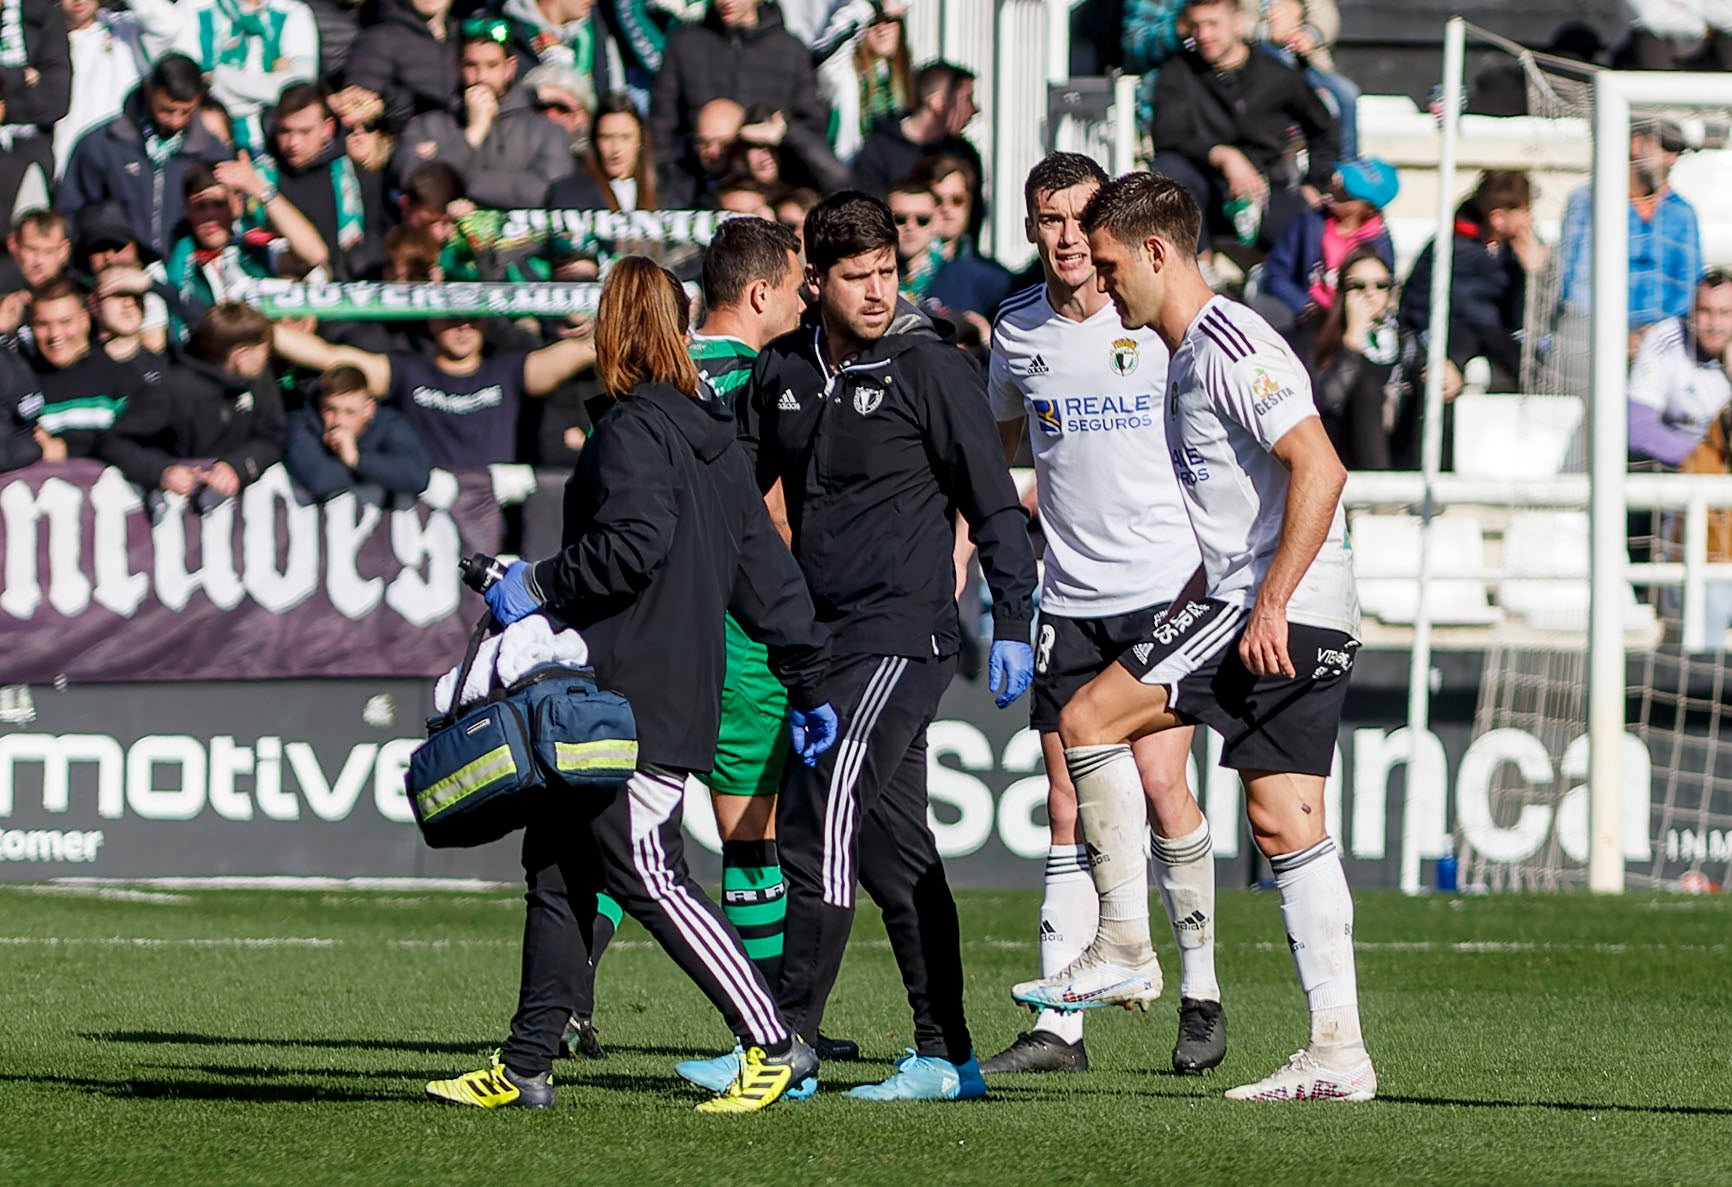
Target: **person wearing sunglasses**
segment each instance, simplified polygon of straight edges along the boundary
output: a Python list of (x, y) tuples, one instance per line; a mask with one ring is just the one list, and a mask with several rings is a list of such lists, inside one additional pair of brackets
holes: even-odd
[[(1344, 465), (1351, 470), (1384, 470), (1392, 468), (1397, 414), (1412, 410), (1411, 402), (1401, 400), (1403, 339), (1394, 318), (1395, 286), (1390, 264), (1379, 246), (1368, 242), (1355, 248), (1341, 264), (1331, 304), (1303, 329), (1295, 350), (1309, 367), (1319, 414), (1324, 428)], [(1417, 430), (1417, 416), (1404, 416), (1404, 430)]]
[(1393, 246), (1382, 213), (1398, 193), (1399, 181), (1394, 165), (1375, 157), (1340, 162), (1322, 208), (1301, 210), (1264, 261), (1259, 296), (1250, 303), (1279, 330), (1290, 337), (1295, 327), (1319, 317), (1334, 304), (1337, 276), (1343, 261), (1361, 246), (1373, 246), (1384, 259), (1394, 259)]
[(504, 210), (538, 206), (551, 183), (575, 171), (569, 136), (536, 110), (526, 89), (517, 84), (518, 60), (512, 42), (512, 22), (500, 17), (482, 16), (465, 21), (460, 28), (460, 79), (463, 89), (459, 112), (435, 111), (418, 116), (406, 127), (393, 160), (393, 176), (403, 180), (422, 162), (436, 158), (453, 164), (467, 180), (471, 198), (480, 208)]
[(937, 200), (926, 181), (909, 177), (891, 186), (887, 201), (897, 233), (897, 253), (900, 275), (899, 289), (903, 296), (916, 304), (924, 298), (944, 260), (937, 247)]

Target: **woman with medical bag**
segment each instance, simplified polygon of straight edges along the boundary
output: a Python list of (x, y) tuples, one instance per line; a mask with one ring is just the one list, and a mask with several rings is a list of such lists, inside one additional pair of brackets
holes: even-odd
[(788, 689), (793, 748), (808, 763), (835, 741), (836, 715), (815, 696), (829, 654), (800, 570), (771, 525), (727, 408), (703, 386), (687, 351), (688, 302), (678, 280), (648, 259), (628, 256), (610, 270), (597, 313), (597, 368), (614, 405), (598, 422), (565, 489), (563, 549), (539, 564), (513, 563), (486, 592), (487, 603), (502, 626), (539, 612), (584, 636), (598, 686), (625, 696), (636, 720), (636, 766), (616, 792), (546, 796), (526, 828), (523, 857), (529, 889), (521, 995), (510, 1038), (491, 1068), (427, 1086), (436, 1099), (485, 1107), (552, 1105), (551, 1066), (585, 964), (583, 907), (602, 888), (643, 925), (716, 1006), (743, 1045), (740, 1075), (727, 1090), (697, 1107), (704, 1112), (748, 1112), (764, 1107), (816, 1074), (817, 1058), (788, 1028), (737, 937), (686, 869), (681, 831), (685, 776), (711, 769), (719, 724), (726, 612), (768, 648), (771, 668)]

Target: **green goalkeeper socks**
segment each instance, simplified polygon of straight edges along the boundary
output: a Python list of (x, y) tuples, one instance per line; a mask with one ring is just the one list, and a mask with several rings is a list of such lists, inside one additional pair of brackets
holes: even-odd
[(769, 985), (774, 987), (779, 979), (783, 950), (786, 903), (786, 889), (779, 863), (776, 842), (772, 840), (756, 841), (725, 841), (722, 848), (723, 874), (722, 910), (725, 916), (741, 937), (746, 952)]

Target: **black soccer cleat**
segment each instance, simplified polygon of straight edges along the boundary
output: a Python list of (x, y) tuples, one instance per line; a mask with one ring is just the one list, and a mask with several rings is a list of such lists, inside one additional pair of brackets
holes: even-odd
[(607, 1058), (607, 1053), (600, 1043), (597, 1030), (590, 1019), (573, 1015), (564, 1029), (560, 1041), (560, 1055), (567, 1058), (590, 1060), (602, 1060)]
[(1075, 1043), (1068, 1043), (1049, 1031), (1037, 1029), (1032, 1032), (1020, 1033), (1010, 1046), (1004, 1050), (980, 1062), (982, 1074), (1037, 1072), (1087, 1072), (1088, 1061), (1083, 1041), (1079, 1038)]
[(1221, 1002), (1182, 997), (1179, 1009), (1179, 1032), (1172, 1054), (1172, 1065), (1176, 1073), (1187, 1074), (1207, 1072), (1220, 1064), (1226, 1055), (1226, 1019)]
[(853, 1061), (859, 1058), (860, 1052), (858, 1044), (852, 1040), (829, 1037), (820, 1033), (810, 1045), (821, 1061)]

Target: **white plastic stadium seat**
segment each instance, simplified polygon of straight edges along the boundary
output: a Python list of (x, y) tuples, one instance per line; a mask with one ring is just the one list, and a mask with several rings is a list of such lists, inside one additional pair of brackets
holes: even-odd
[(1573, 395), (1463, 394), (1454, 400), (1454, 470), (1462, 476), (1497, 479), (1552, 476), (1563, 472), (1566, 461), (1577, 460), (1586, 406), (1581, 398)]
[[(1422, 533), (1421, 521), (1417, 516), (1360, 514), (1353, 517), (1351, 537), (1356, 579), (1362, 610), (1389, 625), (1410, 625), (1416, 620)], [(1444, 576), (1431, 580), (1428, 609), (1432, 622), (1439, 626), (1484, 626), (1501, 622), (1502, 612), (1489, 603), (1487, 588), (1482, 580)], [(1435, 518), (1431, 527), (1435, 569), (1443, 572), (1484, 567), (1484, 540), (1479, 520), (1470, 517), (1445, 515)]]
[[(1589, 520), (1586, 511), (1512, 513), (1503, 535), (1504, 578), (1498, 583), (1498, 600), (1506, 612), (1522, 617), (1534, 629), (1583, 633), (1588, 628), (1590, 599)], [(1646, 632), (1654, 625), (1654, 608), (1639, 602), (1632, 588), (1625, 582), (1624, 629), (1628, 632)]]

